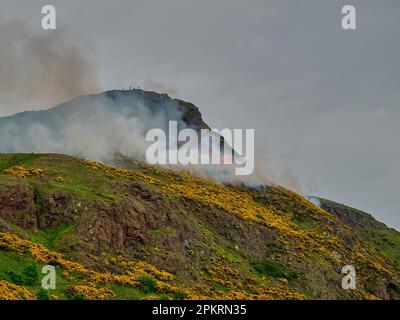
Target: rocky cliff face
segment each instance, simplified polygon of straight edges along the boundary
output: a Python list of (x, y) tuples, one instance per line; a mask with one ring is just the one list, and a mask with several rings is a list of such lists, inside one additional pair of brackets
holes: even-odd
[(356, 230), (361, 231), (366, 228), (386, 228), (386, 226), (382, 223), (373, 218), (370, 214), (361, 211), (347, 206), (342, 204), (339, 204), (329, 200), (324, 199), (320, 199), (321, 205), (322, 208), (327, 211), (338, 216), (341, 221), (352, 228)]
[[(0, 159), (0, 261), (4, 262), (0, 268), (0, 278), (11, 283), (8, 266), (23, 264), (30, 261), (39, 267), (44, 264), (55, 264), (61, 273), (61, 286), (54, 294), (59, 298), (71, 298), (80, 294), (91, 299), (161, 297), (177, 298), (278, 299), (364, 299), (371, 298), (400, 299), (399, 262), (400, 235), (362, 212), (327, 201), (322, 201), (322, 210), (299, 195), (279, 187), (266, 187), (258, 189), (220, 184), (182, 172), (169, 171), (137, 162), (126, 164), (126, 169), (54, 154), (2, 154)], [(345, 290), (341, 288), (342, 266), (352, 264), (357, 272), (357, 290)], [(34, 294), (37, 286), (27, 285), (22, 287)]]

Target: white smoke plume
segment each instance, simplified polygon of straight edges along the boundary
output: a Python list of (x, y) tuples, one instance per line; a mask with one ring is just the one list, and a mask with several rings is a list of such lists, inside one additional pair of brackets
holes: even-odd
[[(52, 110), (46, 110), (39, 114), (34, 112), (24, 115), (25, 120), (20, 122), (21, 115), (14, 116), (12, 121), (6, 118), (0, 118), (0, 152), (35, 152), (39, 153), (50, 152), (70, 154), (110, 163), (116, 154), (134, 157), (139, 160), (144, 160), (148, 144), (145, 140), (146, 132), (153, 128), (167, 129), (168, 120), (172, 118), (180, 121), (182, 126), (182, 111), (174, 106), (165, 107), (161, 104), (158, 110), (151, 110), (141, 101), (129, 96), (123, 108), (114, 108), (112, 99), (103, 95), (92, 99), (86, 97), (80, 98)], [(0, 21), (0, 115), (6, 115), (33, 109), (45, 109), (76, 96), (98, 91), (97, 78), (93, 61), (93, 54), (87, 44), (64, 32), (57, 31), (47, 32), (33, 32), (21, 21)], [(233, 166), (203, 165), (179, 166), (179, 168), (222, 182), (241, 183), (252, 185), (262, 185), (269, 184), (273, 181), (287, 185), (293, 189), (299, 190), (292, 176), (274, 175), (267, 169), (265, 158), (256, 151), (254, 173), (250, 176), (235, 176)], [(170, 84), (146, 80), (143, 85), (145, 90), (165, 93), (178, 98), (178, 89)]]
[(97, 91), (98, 87), (95, 69), (92, 63), (93, 56), (88, 45), (64, 31), (54, 30), (50, 32), (38, 31), (34, 32), (26, 26), (23, 22), (14, 20), (8, 21), (0, 20), (0, 115), (6, 115), (30, 109), (41, 107), (46, 108), (79, 95)]
[(168, 117), (180, 119), (182, 112), (172, 106), (166, 107), (160, 106), (159, 110), (151, 111), (142, 101), (120, 91), (122, 98), (116, 98), (121, 103), (116, 103), (114, 99), (105, 94), (83, 96), (49, 110), (28, 112), (18, 114), (13, 117), (0, 118), (0, 152), (26, 152), (49, 153), (63, 153), (85, 157), (98, 161), (109, 162), (114, 158), (115, 154), (121, 154), (143, 160), (146, 150), (145, 133), (152, 128), (162, 128), (166, 130), (166, 126)]

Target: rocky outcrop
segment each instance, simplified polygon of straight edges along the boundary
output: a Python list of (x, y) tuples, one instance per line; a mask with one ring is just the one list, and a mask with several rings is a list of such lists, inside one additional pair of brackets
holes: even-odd
[(320, 199), (321, 204), (321, 208), (339, 217), (340, 220), (347, 225), (355, 229), (362, 229), (367, 227), (376, 228), (387, 227), (382, 223), (373, 218), (370, 214), (364, 212), (329, 200), (324, 199)]
[(36, 228), (37, 224), (37, 218), (36, 214), (37, 212), (35, 206), (33, 192), (25, 186), (13, 185), (0, 185), (0, 217), (3, 222), (3, 228), (5, 222), (13, 224), (25, 229), (30, 228)]

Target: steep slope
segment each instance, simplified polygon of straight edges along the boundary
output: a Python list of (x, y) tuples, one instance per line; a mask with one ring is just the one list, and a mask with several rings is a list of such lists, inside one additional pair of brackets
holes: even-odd
[(320, 199), (321, 207), (325, 210), (339, 217), (342, 222), (352, 228), (352, 232), (360, 238), (367, 242), (379, 252), (385, 256), (395, 264), (400, 271), (400, 267), (398, 263), (400, 260), (400, 240), (398, 231), (389, 227), (373, 218), (373, 216), (362, 211), (325, 199)]
[[(0, 294), (6, 298), (41, 298), (44, 294), (39, 289), (39, 281), (32, 279), (30, 270), (49, 264), (57, 266), (57, 289), (52, 292), (53, 298), (126, 299), (152, 298), (301, 299), (400, 299), (400, 260), (398, 254), (400, 234), (377, 222), (365, 224), (353, 209), (347, 208), (344, 214), (336, 203), (323, 201), (321, 209), (297, 194), (276, 186), (255, 189), (244, 186), (223, 185), (182, 172), (175, 172), (124, 159), (117, 168), (95, 162), (57, 154), (0, 154)], [(342, 267), (349, 264), (353, 265), (357, 273), (357, 290), (341, 289)]]

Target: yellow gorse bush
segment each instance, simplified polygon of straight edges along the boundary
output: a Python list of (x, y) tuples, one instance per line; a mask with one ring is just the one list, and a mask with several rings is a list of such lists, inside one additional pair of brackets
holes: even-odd
[(107, 300), (111, 298), (115, 295), (113, 291), (108, 288), (104, 287), (99, 289), (95, 287), (86, 285), (72, 285), (74, 286), (70, 286), (66, 287), (66, 291), (67, 291), (69, 295), (73, 297), (79, 294), (83, 295), (86, 299), (93, 300)]
[[(305, 296), (288, 286), (288, 283), (281, 283), (277, 285), (273, 285), (258, 282), (254, 277), (242, 277), (238, 271), (232, 268), (222, 260), (213, 258), (211, 267), (207, 271), (210, 277), (210, 282), (208, 286), (196, 284), (189, 293), (188, 298), (191, 299), (218, 299), (241, 300), (279, 300), (283, 299), (288, 300), (294, 299), (299, 300), (304, 300)], [(222, 288), (221, 290), (213, 289), (217, 285)]]
[[(268, 202), (264, 203), (256, 201), (252, 192), (240, 188), (213, 182), (204, 178), (194, 176), (186, 172), (177, 172), (147, 165), (141, 162), (139, 170), (130, 170), (109, 166), (86, 159), (85, 164), (93, 170), (103, 172), (108, 176), (116, 176), (154, 186), (165, 195), (178, 198), (191, 210), (211, 209), (220, 210), (246, 220), (259, 224), (276, 231), (276, 242), (293, 251), (290, 258), (295, 259), (317, 258), (330, 259), (334, 264), (343, 265), (349, 260), (354, 260), (360, 266), (366, 265), (365, 269), (390, 274), (397, 277), (399, 273), (392, 269), (383, 256), (378, 254), (364, 243), (356, 241), (352, 249), (334, 232), (335, 216), (319, 208), (296, 193), (276, 186), (270, 187)], [(73, 283), (65, 289), (70, 296), (81, 294), (90, 299), (110, 299), (115, 295), (109, 286), (113, 284), (140, 288), (140, 278), (144, 276), (154, 280), (157, 293), (179, 293), (190, 299), (305, 299), (304, 295), (296, 291), (286, 279), (278, 279), (273, 283), (257, 280), (243, 275), (224, 260), (214, 258), (206, 271), (207, 279), (203, 282), (180, 283), (175, 276), (144, 261), (131, 261), (121, 256), (115, 256), (108, 259), (104, 257), (96, 257), (99, 263), (122, 270), (118, 275), (107, 271), (96, 271), (65, 258), (62, 254), (50, 251), (42, 245), (33, 243), (12, 233), (0, 233), (0, 249), (12, 250), (22, 253), (27, 252), (37, 261), (43, 264), (52, 264), (62, 269), (64, 277)], [(35, 295), (24, 288), (1, 280), (0, 285), (0, 298), (11, 299), (36, 299)], [(297, 225), (291, 212), (293, 208), (287, 204), (295, 204), (296, 214), (310, 215), (320, 223), (316, 229), (304, 230)], [(38, 168), (27, 169), (18, 165), (4, 170), (4, 173), (23, 178), (42, 175), (44, 171)], [(215, 284), (227, 290), (214, 289)], [(77, 284), (76, 275), (80, 276)]]
[(63, 182), (66, 180), (61, 176), (59, 176), (54, 179), (58, 182)]
[(156, 280), (157, 288), (157, 292), (172, 293), (183, 290), (175, 281), (175, 276), (154, 266), (143, 261), (130, 261), (121, 256), (113, 257), (108, 262), (120, 267), (124, 270), (124, 274), (115, 274), (107, 272), (100, 272), (89, 269), (78, 263), (65, 259), (62, 254), (50, 251), (42, 245), (34, 243), (21, 238), (13, 233), (0, 233), (0, 249), (5, 249), (20, 252), (28, 251), (35, 260), (43, 264), (49, 264), (60, 267), (63, 271), (63, 276), (72, 281), (74, 280), (73, 276), (74, 274), (82, 276), (79, 285), (71, 286), (68, 292), (76, 294), (81, 293), (89, 298), (102, 299), (107, 299), (112, 297), (112, 290), (105, 287), (102, 289), (97, 287), (103, 284), (116, 284), (135, 287), (139, 287), (141, 283), (137, 280), (143, 276), (150, 276)]
[(9, 283), (10, 282), (4, 280), (0, 280), (0, 300), (32, 300), (36, 299), (36, 295), (31, 292), (25, 288), (21, 286), (15, 284)]
[[(278, 186), (271, 186), (269, 200), (272, 204), (296, 203), (296, 213), (310, 212), (315, 220), (323, 222), (317, 230), (303, 230), (296, 225), (291, 214), (280, 211), (275, 205), (259, 203), (253, 199), (252, 193), (233, 186), (229, 186), (214, 182), (206, 178), (194, 176), (186, 171), (179, 172), (145, 164), (139, 163), (141, 171), (115, 168), (86, 159), (85, 163), (95, 170), (102, 170), (109, 174), (113, 174), (156, 186), (166, 194), (190, 201), (198, 206), (217, 208), (239, 217), (265, 226), (278, 231), (277, 242), (281, 242), (284, 246), (292, 249), (293, 256), (301, 260), (317, 255), (321, 255), (337, 264), (344, 265), (349, 259), (353, 261), (357, 257), (357, 261), (368, 265), (377, 271), (385, 272), (395, 276), (400, 276), (398, 271), (381, 267), (387, 262), (383, 256), (379, 255), (366, 244), (357, 243), (351, 251), (344, 243), (343, 239), (334, 234), (332, 224), (339, 219), (330, 213), (318, 207), (314, 204), (296, 193)], [(343, 229), (349, 231), (348, 227), (344, 225)]]
[(28, 169), (21, 166), (13, 166), (9, 168), (8, 168), (3, 171), (6, 174), (8, 174), (16, 176), (20, 178), (25, 178), (35, 176), (39, 176), (43, 174), (44, 170), (39, 168), (32, 168)]
[(149, 176), (133, 170), (124, 169), (116, 167), (107, 166), (103, 164), (90, 160), (84, 160), (85, 164), (88, 165), (91, 169), (96, 170), (100, 170), (107, 174), (112, 174), (126, 177), (132, 180), (138, 180), (147, 183), (155, 183), (158, 181), (157, 180)]
[[(116, 266), (124, 270), (124, 274), (113, 274), (106, 271), (102, 272), (91, 270), (78, 263), (65, 259), (62, 254), (50, 251), (42, 245), (33, 243), (12, 233), (0, 233), (0, 248), (20, 252), (28, 251), (34, 259), (43, 264), (51, 264), (61, 268), (66, 279), (74, 282), (73, 274), (80, 275), (79, 283), (66, 287), (67, 292), (71, 297), (81, 294), (88, 299), (97, 299), (101, 300), (113, 298), (114, 292), (106, 285), (115, 284), (140, 288), (139, 278), (144, 276), (154, 278), (156, 285), (156, 292), (161, 293), (179, 293), (190, 299), (304, 299), (303, 295), (290, 288), (285, 284), (270, 287), (261, 285), (251, 278), (242, 279), (239, 273), (221, 261), (215, 259), (207, 273), (211, 276), (209, 285), (198, 283), (188, 283), (184, 285), (178, 282), (175, 276), (152, 265), (143, 261), (130, 261), (121, 256), (112, 257), (105, 262)], [(35, 299), (35, 295), (21, 287), (10, 284), (13, 288), (9, 296), (3, 294), (5, 299), (18, 298)], [(210, 289), (216, 284), (229, 288), (228, 292)], [(9, 283), (3, 283), (4, 289)]]
[[(84, 162), (94, 170), (102, 170), (109, 173), (127, 177), (128, 179), (139, 181), (157, 186), (166, 193), (182, 198), (193, 201), (202, 205), (219, 208), (238, 217), (261, 224), (279, 231), (280, 241), (286, 243), (290, 239), (295, 241), (291, 244), (303, 255), (309, 255), (313, 252), (321, 252), (334, 258), (331, 251), (337, 251), (346, 250), (342, 240), (338, 238), (331, 239), (329, 234), (322, 236), (320, 232), (300, 230), (292, 220), (291, 216), (283, 213), (273, 207), (260, 204), (254, 201), (250, 193), (236, 188), (213, 182), (207, 179), (200, 177), (196, 177), (184, 171), (180, 172), (176, 172), (156, 167), (152, 167), (142, 163), (140, 165), (144, 173), (138, 171), (111, 167), (89, 160)], [(278, 188), (283, 197), (295, 197), (300, 204), (309, 208), (310, 207), (322, 217), (329, 220), (333, 219), (332, 215), (316, 206), (302, 197), (286, 189)], [(332, 247), (326, 250), (327, 243)]]

